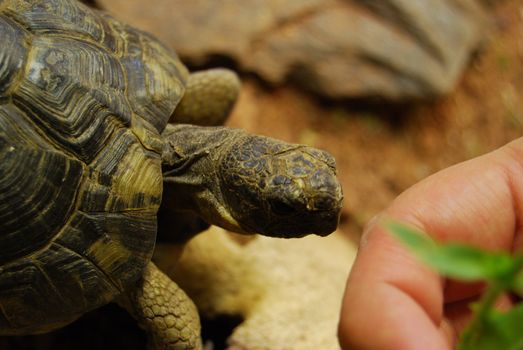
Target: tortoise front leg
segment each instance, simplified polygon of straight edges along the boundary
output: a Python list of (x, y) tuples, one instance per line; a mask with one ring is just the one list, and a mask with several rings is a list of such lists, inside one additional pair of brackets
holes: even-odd
[(214, 126), (223, 125), (239, 95), (240, 89), (240, 81), (236, 73), (228, 69), (218, 68), (196, 72), (191, 74), (188, 79), (185, 93), (183, 97), (170, 119), (170, 123), (178, 123), (191, 124), (203, 126)]
[(200, 334), (201, 330), (199, 316), (195, 305), (178, 285), (156, 267), (154, 263), (150, 262), (145, 269), (142, 280), (138, 283), (137, 288), (130, 291), (119, 300), (119, 304), (125, 308), (138, 321), (140, 326), (149, 334), (149, 348), (156, 350), (171, 350), (202, 349)]

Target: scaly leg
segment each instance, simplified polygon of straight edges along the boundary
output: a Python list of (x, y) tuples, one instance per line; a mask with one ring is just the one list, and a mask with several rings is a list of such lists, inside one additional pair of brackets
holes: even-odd
[(127, 309), (139, 323), (142, 328), (149, 334), (149, 348), (157, 350), (176, 350), (201, 349), (200, 324), (198, 313), (194, 304), (178, 285), (162, 272), (151, 262), (145, 269), (142, 280), (138, 284), (137, 288), (131, 291), (119, 300), (120, 304)]
[(171, 117), (170, 122), (181, 124), (190, 124), (204, 126), (215, 126), (222, 125), (229, 114), (238, 96), (240, 89), (240, 82), (238, 76), (232, 70), (221, 69), (211, 69), (193, 73), (189, 77), (186, 88), (185, 94)]

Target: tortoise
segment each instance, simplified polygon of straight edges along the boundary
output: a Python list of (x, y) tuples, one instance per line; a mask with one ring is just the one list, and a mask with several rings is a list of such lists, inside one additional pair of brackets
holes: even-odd
[(152, 347), (170, 349), (200, 348), (198, 311), (181, 289), (157, 268), (151, 260), (158, 233), (183, 247), (184, 243), (207, 225), (213, 224), (241, 233), (290, 238), (311, 234), (326, 235), (336, 229), (341, 208), (342, 196), (333, 157), (326, 152), (302, 145), (295, 145), (221, 126), (238, 95), (240, 81), (232, 71), (217, 69), (190, 73), (175, 54), (150, 35), (73, 0), (0, 0), (0, 140), (0, 335), (21, 335), (48, 332), (72, 322), (85, 313), (113, 301), (126, 308), (149, 334)]

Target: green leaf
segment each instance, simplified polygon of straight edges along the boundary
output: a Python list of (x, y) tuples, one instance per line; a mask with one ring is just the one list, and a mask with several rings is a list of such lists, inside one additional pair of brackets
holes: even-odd
[[(499, 349), (508, 350), (523, 350), (523, 332), (520, 330), (523, 323), (523, 305), (519, 304), (507, 312), (499, 312), (495, 310), (490, 310), (479, 327), (476, 327), (474, 334), (466, 338), (470, 340), (467, 343), (461, 342), (458, 347), (459, 350), (495, 350)], [(471, 330), (464, 330), (466, 332)]]
[(508, 283), (507, 279), (512, 266), (512, 259), (510, 255), (503, 253), (495, 253), (487, 252), (468, 246), (453, 244), (443, 246), (439, 246), (438, 251), (431, 265), (443, 274), (447, 276), (464, 280), (478, 280), (483, 279), (505, 283)]
[(496, 324), (496, 325), (504, 335), (508, 343), (506, 349), (509, 350), (516, 350), (523, 349), (523, 333), (521, 327), (523, 323), (523, 304), (519, 303), (514, 308), (507, 312), (502, 313), (498, 312), (493, 312), (493, 320)]
[(426, 234), (399, 222), (388, 219), (385, 223), (385, 227), (392, 232), (394, 236), (398, 237), (409, 249), (423, 261), (443, 275), (454, 278), (466, 281), (487, 280), (507, 283), (507, 276), (513, 265), (513, 260), (509, 254), (497, 252), (488, 252), (468, 246), (459, 244), (450, 244), (442, 245), (435, 242)]

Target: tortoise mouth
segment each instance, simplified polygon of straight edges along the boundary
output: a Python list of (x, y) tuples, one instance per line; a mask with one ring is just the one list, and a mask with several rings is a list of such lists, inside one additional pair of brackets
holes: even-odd
[[(338, 210), (317, 210), (311, 211), (297, 215), (291, 218), (274, 218), (271, 220), (259, 220), (252, 225), (245, 225), (244, 228), (247, 232), (254, 232), (271, 237), (290, 238), (298, 238), (313, 234), (320, 236), (326, 236), (337, 230), (341, 212), (341, 205)], [(256, 225), (263, 222), (263, 225)]]

